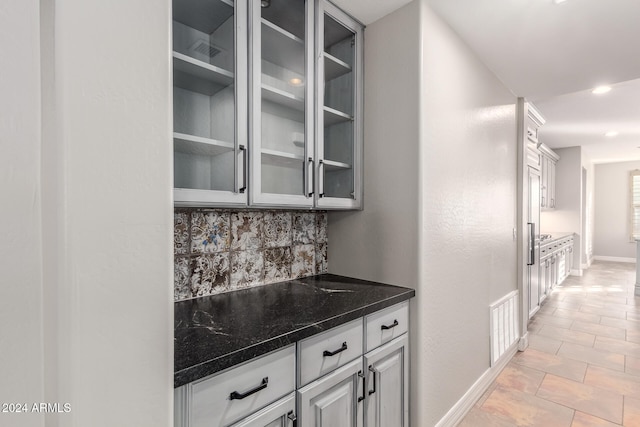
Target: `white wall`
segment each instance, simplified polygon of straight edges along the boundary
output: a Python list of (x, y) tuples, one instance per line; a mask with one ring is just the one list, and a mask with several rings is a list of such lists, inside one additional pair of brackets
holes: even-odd
[(8, 1), (0, 5), (0, 45), (3, 51), (0, 111), (0, 174), (4, 207), (1, 214), (3, 282), (0, 288), (0, 402), (70, 403), (70, 414), (30, 414), (12, 418), (0, 413), (1, 425), (32, 426), (46, 426), (170, 426), (172, 421), (173, 364), (172, 225), (172, 181), (170, 47), (170, 5), (168, 1), (145, 0), (106, 2), (79, 0), (42, 1), (42, 11), (36, 1)]
[(630, 242), (629, 217), (629, 173), (633, 170), (640, 169), (640, 161), (605, 164), (595, 164), (595, 179), (594, 198), (595, 204), (594, 221), (595, 225), (594, 236), (594, 256), (599, 257), (611, 257), (631, 260), (636, 258), (636, 246), (634, 242)]
[[(0, 197), (2, 204), (0, 211), (0, 265), (2, 273), (0, 284), (0, 403), (39, 402), (44, 399), (42, 297), (42, 261), (40, 160), (41, 153), (40, 136), (39, 16), (37, 1), (8, 0), (0, 3), (0, 51), (3, 57), (0, 63)], [(13, 426), (43, 426), (43, 418), (37, 415), (0, 413), (0, 425)]]
[(414, 287), (417, 294), (411, 305), (412, 375), (411, 416), (413, 426), (435, 426), (489, 368), (489, 303), (517, 288), (516, 265), (516, 244), (511, 234), (516, 222), (516, 141), (515, 98), (460, 40), (430, 9), (425, 1), (418, 0), (367, 27), (365, 53), (365, 208), (363, 212), (330, 214), (329, 270), (334, 273)]

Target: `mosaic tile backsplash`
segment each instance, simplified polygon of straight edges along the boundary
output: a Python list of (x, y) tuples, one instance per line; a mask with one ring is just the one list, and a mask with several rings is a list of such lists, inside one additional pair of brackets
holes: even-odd
[(174, 213), (174, 297), (176, 301), (313, 275), (327, 272), (327, 213), (303, 211), (241, 211), (201, 209), (176, 209)]

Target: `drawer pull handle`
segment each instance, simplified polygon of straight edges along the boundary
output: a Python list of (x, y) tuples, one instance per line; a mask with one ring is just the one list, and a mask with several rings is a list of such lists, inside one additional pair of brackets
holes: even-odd
[(391, 324), (389, 325), (381, 325), (381, 330), (386, 330), (391, 329), (399, 325), (399, 324), (397, 320), (393, 320), (395, 321)]
[(240, 393), (236, 391), (232, 392), (230, 395), (229, 399), (232, 400), (238, 399), (239, 400), (243, 399), (264, 389), (267, 388), (268, 384), (268, 377), (264, 377), (266, 378), (263, 378), (261, 384), (255, 388), (248, 391), (244, 393)]
[(338, 349), (332, 352), (325, 350), (323, 353), (323, 357), (332, 356), (333, 356), (346, 350), (347, 350), (348, 347), (346, 342), (343, 342), (342, 346)]

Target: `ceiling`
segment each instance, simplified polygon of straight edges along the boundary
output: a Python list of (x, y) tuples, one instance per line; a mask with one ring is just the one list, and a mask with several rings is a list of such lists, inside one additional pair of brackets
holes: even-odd
[[(440, 15), (515, 95), (524, 97), (533, 102), (548, 122), (540, 129), (540, 139), (552, 148), (581, 146), (595, 163), (631, 160), (640, 160), (640, 60), (640, 0), (568, 0), (556, 5), (553, 0), (427, 0), (436, 13)], [(364, 23), (368, 24), (410, 2), (406, 0), (334, 0), (336, 4)], [(605, 84), (612, 86), (611, 92), (598, 96), (591, 94), (591, 88)], [(609, 138), (603, 135), (612, 129), (620, 133), (617, 137)]]

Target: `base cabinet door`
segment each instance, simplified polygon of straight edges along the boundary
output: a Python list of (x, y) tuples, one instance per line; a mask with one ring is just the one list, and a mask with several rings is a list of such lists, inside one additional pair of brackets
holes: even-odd
[(408, 405), (408, 339), (406, 334), (366, 354), (365, 359), (366, 372), (365, 427), (408, 427), (408, 416), (409, 412)]
[(232, 425), (231, 427), (294, 427), (296, 422), (295, 409), (295, 393), (291, 393), (290, 395), (272, 404), (260, 411)]
[(311, 383), (297, 392), (299, 405), (298, 416), (298, 425), (306, 427), (361, 427), (363, 420), (363, 406), (364, 376), (362, 372), (362, 357)]

